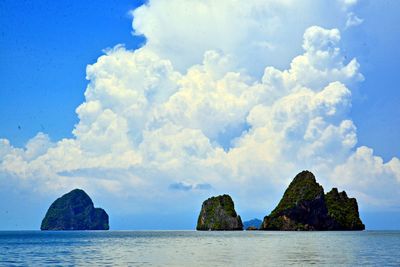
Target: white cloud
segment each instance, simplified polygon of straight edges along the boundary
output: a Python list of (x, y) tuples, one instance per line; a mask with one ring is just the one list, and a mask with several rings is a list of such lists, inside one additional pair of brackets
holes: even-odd
[(364, 20), (360, 18), (352, 12), (351, 12), (347, 14), (346, 27), (347, 28), (360, 25), (363, 21)]
[[(107, 51), (94, 64), (87, 67), (88, 86), (85, 93), (85, 101), (76, 110), (79, 120), (73, 131), (74, 137), (53, 142), (44, 134), (40, 133), (28, 142), (25, 148), (13, 148), (8, 140), (0, 139), (0, 176), (43, 191), (50, 189), (61, 192), (77, 186), (88, 188), (92, 192), (107, 192), (124, 199), (114, 200), (116, 204), (135, 202), (135, 208), (144, 209), (139, 202), (148, 204), (161, 203), (166, 206), (176, 200), (176, 188), (186, 203), (200, 194), (231, 192), (244, 203), (242, 207), (259, 211), (272, 208), (290, 179), (303, 168), (313, 170), (324, 185), (340, 187), (363, 199), (371, 207), (377, 204), (392, 206), (399, 202), (400, 162), (396, 157), (386, 163), (369, 148), (357, 146), (356, 127), (349, 116), (351, 105), (351, 88), (363, 79), (356, 59), (345, 60), (340, 49), (340, 29), (314, 26), (312, 22), (329, 25), (338, 19), (344, 22), (348, 11), (355, 1), (333, 1), (326, 5), (312, 1), (252, 1), (248, 2), (200, 1), (185, 2), (173, 0), (169, 1), (153, 1), (134, 12), (135, 18), (133, 24), (137, 32), (145, 34), (148, 43), (143, 47), (132, 52), (119, 45)], [(308, 14), (301, 23), (295, 14)], [(322, 13), (309, 12), (310, 5)], [(296, 38), (303, 33), (303, 44)], [(276, 67), (278, 61), (287, 68)], [(262, 78), (256, 73), (263, 68)]]
[(400, 163), (398, 158), (393, 158), (389, 161), (385, 163), (382, 158), (374, 155), (372, 149), (364, 146), (358, 148), (343, 164), (336, 166), (331, 176), (332, 183), (338, 183), (345, 188), (352, 192), (359, 195), (362, 200), (360, 202), (362, 206), (372, 206), (372, 208), (381, 208), (385, 206), (394, 207), (398, 207), (400, 192), (399, 181), (400, 183)]
[(341, 6), (345, 9), (348, 9), (352, 7), (358, 3), (358, 0), (337, 0), (343, 5)]
[(189, 67), (200, 62), (205, 51), (214, 50), (233, 55), (238, 61), (240, 66), (253, 75), (261, 75), (262, 71), (266, 65), (285, 67), (295, 55), (301, 51), (299, 46), (304, 30), (311, 25), (318, 25), (329, 28), (338, 27), (338, 23), (345, 22), (348, 11), (357, 2), (336, 0), (325, 1), (269, 0), (262, 1), (256, 0), (241, 1), (219, 0), (196, 0), (192, 1), (174, 0), (152, 1), (133, 11), (133, 26), (135, 34), (143, 34), (147, 41), (146, 46), (154, 51), (163, 58), (168, 58), (178, 70), (184, 71)]

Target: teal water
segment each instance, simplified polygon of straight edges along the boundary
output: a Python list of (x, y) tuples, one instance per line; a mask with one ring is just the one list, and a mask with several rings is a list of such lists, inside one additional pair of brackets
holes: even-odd
[(98, 231), (91, 232), (81, 231), (74, 232), (3, 231), (0, 234), (0, 266), (7, 266), (282, 266), (295, 265), (306, 266), (310, 265), (345, 266), (400, 266), (400, 231), (327, 232), (212, 232), (178, 231)]

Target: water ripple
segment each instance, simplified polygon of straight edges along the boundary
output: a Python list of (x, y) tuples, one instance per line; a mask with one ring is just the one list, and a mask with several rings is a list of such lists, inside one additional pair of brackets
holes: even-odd
[(184, 266), (279, 266), (286, 265), (295, 266), (300, 265), (307, 266), (311, 265), (346, 266), (400, 266), (400, 231), (329, 232), (207, 232), (185, 231), (134, 231), (54, 232), (24, 231), (20, 232), (4, 231), (0, 233), (0, 266), (7, 266)]

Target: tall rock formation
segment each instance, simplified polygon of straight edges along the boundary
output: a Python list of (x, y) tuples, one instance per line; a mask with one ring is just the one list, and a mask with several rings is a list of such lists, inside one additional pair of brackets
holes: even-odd
[(345, 192), (339, 193), (334, 189), (325, 195), (322, 186), (317, 183), (313, 174), (308, 171), (303, 171), (297, 175), (289, 185), (277, 207), (269, 215), (265, 217), (260, 228), (262, 230), (362, 230), (365, 228), (359, 217), (357, 202), (354, 198), (348, 198)]
[(102, 208), (95, 208), (91, 199), (82, 189), (75, 189), (64, 195), (53, 202), (49, 208), (41, 224), (41, 230), (109, 230), (109, 218), (107, 213)]
[(196, 229), (205, 231), (206, 230), (226, 231), (227, 230), (243, 230), (243, 225), (240, 216), (238, 216), (234, 208), (234, 204), (232, 198), (228, 195), (224, 194), (216, 197), (212, 197), (203, 202), (201, 210), (199, 215)]
[(362, 222), (359, 216), (358, 206), (357, 202), (355, 198), (348, 198), (348, 197), (345, 191), (339, 193), (337, 188), (333, 188), (332, 190), (325, 195), (325, 199), (328, 210), (328, 215), (337, 223), (336, 227), (337, 229), (354, 230), (364, 230), (365, 226)]

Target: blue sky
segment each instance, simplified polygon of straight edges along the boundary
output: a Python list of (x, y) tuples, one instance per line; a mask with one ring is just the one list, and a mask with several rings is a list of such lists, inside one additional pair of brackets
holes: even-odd
[(91, 1), (12, 1), (6, 0), (1, 2), (1, 16), (0, 20), (1, 30), (0, 54), (1, 58), (1, 104), (1, 137), (10, 138), (16, 146), (22, 146), (39, 131), (45, 131), (55, 140), (71, 136), (71, 130), (78, 120), (74, 109), (84, 100), (83, 95), (87, 82), (85, 78), (86, 65), (95, 62), (105, 48), (112, 47), (118, 43), (124, 43), (127, 47), (135, 49), (144, 43), (144, 38), (132, 36), (131, 17), (129, 11), (140, 5), (142, 1), (121, 1), (103, 0), (97, 1), (95, 6)]
[[(397, 46), (400, 41), (399, 17), (400, 3), (396, 1), (360, 1), (353, 6), (339, 7), (335, 4), (304, 5), (304, 18), (289, 18), (291, 10), (283, 12), (278, 9), (261, 9), (261, 18), (245, 7), (238, 7), (230, 16), (223, 5), (215, 4), (205, 7), (221, 13), (215, 18), (202, 17), (203, 13), (186, 15), (199, 6), (180, 7), (175, 1), (150, 1), (152, 7), (138, 12), (133, 25), (138, 35), (133, 35), (131, 11), (141, 5), (142, 1), (82, 1), (0, 1), (0, 137), (8, 140), (12, 149), (24, 148), (31, 140), (34, 147), (65, 149), (65, 144), (56, 143), (64, 138), (76, 141), (83, 154), (93, 155), (93, 162), (80, 165), (62, 158), (70, 168), (54, 165), (50, 171), (55, 176), (54, 187), (46, 187), (51, 179), (45, 169), (37, 169), (34, 161), (48, 152), (33, 152), (34, 156), (21, 156), (29, 167), (23, 174), (10, 170), (12, 165), (0, 157), (3, 167), (0, 171), (5, 199), (16, 204), (15, 212), (10, 212), (6, 206), (0, 206), (1, 222), (0, 229), (32, 229), (36, 226), (51, 199), (75, 187), (85, 187), (95, 198), (95, 204), (113, 209), (114, 194), (119, 195), (116, 203), (145, 201), (150, 203), (147, 211), (142, 211), (139, 204), (112, 212), (115, 228), (163, 228), (156, 223), (151, 223), (154, 207), (160, 203), (149, 201), (134, 190), (149, 192), (150, 198), (160, 198), (161, 203), (188, 202), (181, 208), (165, 208), (166, 228), (190, 228), (198, 212), (189, 213), (207, 196), (231, 191), (245, 219), (264, 216), (275, 205), (287, 183), (299, 171), (307, 167), (316, 172), (325, 188), (336, 185), (358, 197), (367, 228), (399, 228), (399, 207), (399, 183), (394, 182), (396, 162), (390, 159), (400, 157), (400, 115), (397, 67), (400, 57)], [(217, 80), (249, 86), (260, 81), (266, 65), (280, 70), (289, 69), (291, 60), (302, 53), (303, 34), (312, 24), (328, 29), (339, 28), (341, 38), (337, 43), (345, 66), (355, 57), (360, 66), (353, 78), (336, 78), (351, 90), (351, 105), (347, 103), (346, 93), (342, 94), (343, 100), (336, 108), (344, 111), (333, 118), (325, 114), (309, 115), (323, 118), (324, 123), (337, 129), (345, 148), (337, 149), (336, 137), (329, 137), (329, 146), (319, 147), (309, 145), (319, 153), (301, 163), (301, 141), (296, 139), (300, 130), (288, 133), (285, 137), (265, 136), (279, 148), (283, 137), (294, 144), (288, 151), (297, 155), (296, 159), (284, 155), (260, 156), (272, 166), (265, 167), (252, 158), (251, 131), (263, 124), (263, 112), (279, 109), (279, 98), (256, 103), (250, 99), (245, 106), (231, 96), (210, 94)], [(127, 104), (107, 90), (117, 92), (121, 85), (128, 92), (132, 83), (145, 87), (146, 104)], [(374, 153), (365, 162), (376, 157), (382, 167), (358, 175), (368, 177), (365, 182), (355, 175), (354, 161), (367, 155), (369, 150), (356, 151), (361, 147), (369, 147)], [(188, 99), (179, 86), (186, 81), (187, 87), (197, 83), (196, 72), (203, 73), (211, 86), (191, 93)], [(93, 121), (89, 104), (76, 113), (76, 107), (91, 101), (114, 112)], [(152, 65), (144, 70), (139, 67), (126, 77), (123, 70), (135, 67), (140, 57), (131, 51), (143, 46), (144, 63)], [(219, 113), (212, 108), (222, 105), (208, 100), (215, 98), (233, 99), (232, 105)], [(362, 24), (350, 27), (344, 26), (350, 13), (362, 19)], [(268, 197), (259, 192), (251, 193), (259, 179), (263, 179)], [(151, 144), (158, 144), (158, 134), (170, 142), (162, 149), (153, 151)], [(113, 157), (113, 153), (123, 156), (121, 165), (114, 165), (106, 161), (106, 155)], [(238, 14), (249, 12), (256, 24), (245, 25)], [(295, 161), (286, 171), (274, 166), (281, 160)], [(141, 99), (142, 95), (126, 93), (123, 98), (128, 102)], [(355, 143), (352, 126), (340, 126), (344, 120), (351, 120), (357, 130)], [(192, 100), (191, 118), (180, 104)], [(370, 191), (383, 176), (388, 177), (376, 193)], [(264, 208), (248, 209), (253, 201), (267, 203)], [(283, 23), (275, 29), (269, 17), (277, 16)], [(244, 76), (238, 79), (220, 76), (231, 71)], [(314, 83), (293, 81), (317, 92)], [(330, 173), (348, 175), (352, 179), (336, 180)], [(27, 209), (33, 221), (27, 221), (18, 213)], [(103, 130), (110, 134), (102, 136), (103, 123), (110, 125), (115, 122), (115, 128)], [(192, 190), (171, 190), (177, 183)], [(164, 111), (158, 111), (169, 98), (173, 100)], [(133, 77), (148, 73), (147, 82)], [(214, 120), (204, 123), (209, 117), (201, 117), (209, 111)], [(205, 157), (211, 173), (203, 171)], [(118, 86), (105, 82), (111, 75)], [(236, 158), (240, 154), (250, 150), (248, 157)], [(209, 185), (206, 190), (194, 189), (203, 184)], [(265, 51), (254, 49), (253, 45), (261, 45)], [(375, 214), (384, 214), (383, 220), (377, 220)], [(220, 157), (219, 147), (225, 148), (225, 154)], [(39, 132), (47, 137), (33, 139)], [(331, 38), (336, 32), (322, 32)], [(197, 98), (208, 105), (198, 106)], [(126, 48), (112, 48), (118, 44), (124, 44)], [(237, 180), (244, 184), (230, 187)], [(204, 56), (206, 50), (217, 51)], [(130, 151), (122, 151), (120, 147), (129, 147)], [(95, 66), (86, 73), (88, 64)], [(311, 117), (308, 129), (315, 122)], [(167, 161), (175, 156), (178, 162)], [(224, 176), (232, 176), (231, 180), (225, 181)], [(224, 55), (232, 55), (232, 62)], [(329, 158), (339, 159), (334, 164)], [(133, 116), (124, 117), (127, 112)]]

